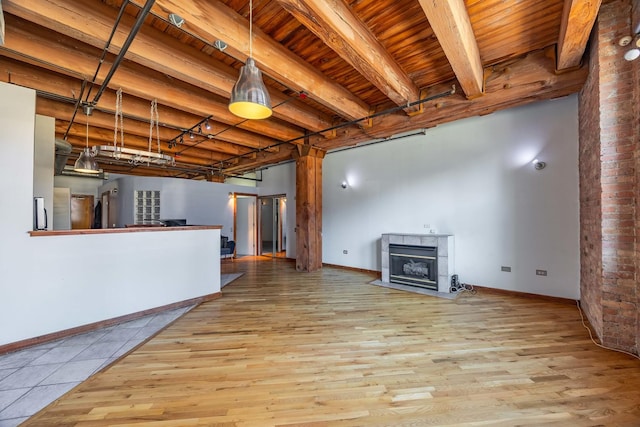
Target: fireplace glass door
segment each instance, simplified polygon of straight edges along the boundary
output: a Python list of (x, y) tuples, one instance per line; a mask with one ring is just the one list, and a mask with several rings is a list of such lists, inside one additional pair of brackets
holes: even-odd
[(433, 290), (437, 290), (437, 247), (427, 246), (422, 246), (400, 245), (390, 244), (389, 247), (390, 282), (395, 283), (421, 287)]

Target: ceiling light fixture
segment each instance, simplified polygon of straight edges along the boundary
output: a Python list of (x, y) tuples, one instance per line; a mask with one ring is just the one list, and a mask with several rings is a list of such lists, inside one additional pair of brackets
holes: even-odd
[(89, 116), (92, 109), (85, 108), (86, 118), (86, 145), (82, 152), (76, 161), (74, 165), (74, 171), (82, 173), (95, 174), (100, 173), (95, 157), (94, 153), (92, 153), (88, 146), (89, 134)]
[(264, 84), (261, 71), (258, 69), (252, 56), (252, 0), (250, 0), (249, 37), (249, 56), (244, 66), (241, 67), (239, 77), (231, 92), (230, 100), (228, 108), (236, 116), (246, 119), (264, 119), (272, 116), (271, 102), (269, 94)]
[(190, 140), (194, 140), (198, 137), (205, 137), (209, 139), (213, 138), (213, 136), (209, 134), (203, 134), (203, 123), (204, 125), (204, 129), (208, 131), (212, 129), (212, 124), (211, 126), (210, 119), (214, 116), (209, 115), (187, 129), (181, 129), (181, 133), (168, 141), (168, 148), (175, 147), (178, 143), (183, 144), (184, 142), (184, 135), (188, 135)]

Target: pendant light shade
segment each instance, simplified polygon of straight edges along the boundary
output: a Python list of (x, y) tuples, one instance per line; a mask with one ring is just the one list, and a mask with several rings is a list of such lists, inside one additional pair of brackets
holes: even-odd
[(97, 163), (95, 159), (91, 153), (89, 147), (85, 148), (76, 161), (74, 167), (74, 171), (84, 173), (90, 173), (95, 174), (100, 173)]
[(100, 173), (98, 166), (93, 154), (90, 150), (88, 145), (89, 131), (89, 115), (91, 114), (92, 108), (89, 106), (85, 106), (85, 112), (87, 116), (86, 121), (86, 145), (82, 152), (76, 161), (74, 165), (74, 171), (83, 173), (96, 174)]
[(245, 65), (241, 68), (239, 78), (232, 90), (229, 106), (229, 110), (237, 116), (247, 119), (264, 119), (270, 117), (272, 114), (270, 97), (262, 80), (262, 73), (256, 66), (253, 58), (249, 57)]

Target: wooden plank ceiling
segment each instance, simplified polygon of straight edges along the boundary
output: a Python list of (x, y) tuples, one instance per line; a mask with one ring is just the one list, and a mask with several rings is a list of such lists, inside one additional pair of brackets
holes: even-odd
[[(0, 47), (0, 80), (38, 90), (37, 113), (56, 117), (56, 135), (74, 145), (68, 162), (71, 166), (85, 145), (89, 120), (89, 146), (113, 144), (117, 89), (123, 89), (124, 147), (147, 150), (149, 146), (151, 100), (158, 101), (160, 150), (177, 158), (175, 165), (157, 167), (98, 158), (101, 169), (114, 173), (220, 180), (291, 159), (295, 151), (313, 148), (328, 151), (423, 129), (454, 120), (578, 92), (588, 73), (581, 65), (588, 38), (600, 6), (600, 0), (253, 0), (252, 55), (264, 76), (273, 104), (273, 117), (263, 120), (243, 120), (230, 113), (227, 106), (231, 90), (249, 53), (249, 2), (245, 0), (156, 0), (107, 86), (102, 85), (147, 0), (48, 0), (36, 1), (2, 0), (6, 25), (5, 44)], [(95, 101), (95, 111), (87, 118), (80, 106)], [(172, 12), (185, 20), (180, 28), (169, 22)], [(215, 47), (220, 40), (227, 46), (223, 51)], [(206, 117), (212, 129), (204, 128)], [(154, 133), (153, 151), (158, 151)]]

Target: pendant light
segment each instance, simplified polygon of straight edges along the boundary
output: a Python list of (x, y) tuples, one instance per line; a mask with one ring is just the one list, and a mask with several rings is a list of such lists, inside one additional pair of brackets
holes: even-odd
[(257, 67), (252, 57), (252, 0), (250, 0), (249, 51), (249, 56), (245, 65), (241, 67), (239, 77), (231, 92), (231, 96), (229, 104), (229, 110), (235, 115), (247, 119), (264, 119), (270, 117), (272, 113), (270, 97), (262, 79), (262, 73)]
[(87, 113), (86, 124), (86, 145), (79, 157), (76, 161), (74, 165), (74, 171), (83, 173), (96, 174), (100, 173), (98, 166), (93, 154), (90, 150), (88, 145), (89, 123), (89, 110), (86, 109), (85, 112)]

